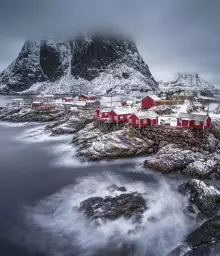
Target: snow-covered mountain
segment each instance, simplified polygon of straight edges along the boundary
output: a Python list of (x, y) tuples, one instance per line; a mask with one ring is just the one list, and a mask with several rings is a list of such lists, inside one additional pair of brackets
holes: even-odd
[(162, 92), (166, 93), (167, 92), (171, 92), (180, 94), (189, 93), (194, 93), (199, 92), (208, 96), (212, 95), (215, 88), (214, 86), (206, 81), (202, 78), (196, 73), (177, 73), (172, 81), (160, 81), (158, 82), (159, 88)]
[(45, 39), (40, 41), (26, 41), (19, 55), (10, 66), (6, 68), (0, 75), (0, 93), (12, 93), (16, 92), (21, 93), (82, 93), (91, 92), (103, 94), (106, 93), (127, 93), (132, 90), (147, 90), (156, 89), (158, 86), (151, 73), (148, 66), (140, 55), (135, 43), (131, 40), (124, 37), (113, 36), (98, 34), (92, 34), (89, 36), (82, 36), (78, 37), (73, 40), (57, 41), (49, 39)]

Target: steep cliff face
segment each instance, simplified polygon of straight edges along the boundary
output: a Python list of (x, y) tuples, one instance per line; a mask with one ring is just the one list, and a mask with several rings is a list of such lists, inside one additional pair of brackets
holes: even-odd
[(84, 36), (78, 37), (74, 40), (62, 41), (55, 41), (50, 39), (46, 39), (36, 42), (30, 41), (26, 41), (16, 60), (5, 70), (0, 75), (0, 92), (3, 93), (21, 92), (25, 93), (36, 92), (64, 93), (73, 92), (83, 92), (90, 91), (98, 93), (121, 93), (128, 92), (135, 89), (141, 89), (145, 90), (157, 88), (157, 84), (152, 75), (147, 65), (140, 55), (134, 42), (126, 38), (93, 34), (89, 37)]

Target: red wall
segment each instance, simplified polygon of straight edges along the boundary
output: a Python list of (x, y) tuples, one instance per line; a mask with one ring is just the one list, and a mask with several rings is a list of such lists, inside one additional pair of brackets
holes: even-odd
[[(111, 117), (111, 122), (114, 123), (123, 123), (128, 121), (128, 116), (129, 118), (130, 114), (117, 115), (114, 111), (112, 111), (109, 113), (109, 117)], [(115, 117), (117, 117), (117, 121), (116, 122)], [(121, 118), (122, 116), (122, 120)]]
[(179, 119), (177, 121), (177, 126), (180, 127), (193, 127), (190, 125), (192, 125), (190, 121), (188, 120), (182, 120), (182, 125)]
[(102, 112), (101, 118), (108, 118), (109, 114), (109, 112)]
[(98, 120), (100, 119), (100, 111), (101, 110), (97, 109), (95, 111), (95, 119)]
[[(129, 122), (129, 125), (137, 128), (142, 127), (150, 126), (153, 125), (157, 125), (158, 123), (158, 119), (151, 119), (147, 118), (147, 122), (145, 123), (144, 124), (144, 119), (138, 119), (138, 117), (134, 114), (132, 115), (128, 118), (132, 120), (132, 122)], [(136, 124), (136, 120), (139, 120), (140, 121), (140, 125), (138, 124)]]
[(151, 100), (151, 98), (147, 96), (148, 97), (144, 97), (146, 98), (142, 99), (141, 105), (142, 103), (142, 109), (148, 109), (154, 106), (154, 102), (152, 98)]
[[(203, 129), (203, 121), (200, 121), (198, 126), (197, 123), (196, 125), (194, 120), (189, 121), (187, 120), (183, 120), (182, 123), (182, 127), (189, 127), (194, 128)], [(208, 129), (211, 128), (211, 119), (209, 116), (206, 121), (206, 126), (205, 124), (204, 129)], [(177, 120), (177, 126), (180, 127), (181, 127), (181, 124), (179, 120)]]
[(72, 102), (74, 100), (71, 98), (64, 98), (64, 101), (67, 102)]

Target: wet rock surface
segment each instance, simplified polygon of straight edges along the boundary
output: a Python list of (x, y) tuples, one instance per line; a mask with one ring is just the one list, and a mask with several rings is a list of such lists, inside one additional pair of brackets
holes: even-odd
[(77, 133), (73, 137), (73, 141), (78, 147), (77, 153), (79, 157), (84, 157), (87, 159), (91, 160), (112, 159), (122, 157), (129, 157), (144, 154), (152, 153), (153, 147), (154, 142), (142, 136), (137, 133), (132, 135), (127, 132), (129, 131), (125, 129), (116, 131), (103, 133), (95, 124), (96, 123), (91, 123)]
[(2, 121), (17, 122), (49, 122), (58, 120), (62, 118), (65, 114), (64, 110), (54, 109), (50, 111), (38, 111), (29, 107), (23, 107), (21, 108), (10, 109), (4, 108), (0, 113), (0, 118)]
[[(122, 217), (128, 219), (132, 218), (133, 222), (137, 222), (141, 220), (142, 215), (147, 208), (145, 200), (140, 193), (123, 193), (113, 197), (108, 196), (106, 197), (92, 197), (87, 199), (80, 203), (79, 211), (82, 211), (88, 217), (95, 220), (99, 220), (103, 221), (108, 220), (115, 220)], [(119, 191), (124, 190), (121, 186), (116, 189)]]
[(192, 248), (192, 250), (186, 253), (185, 256), (197, 256), (202, 255), (207, 256), (216, 255), (220, 255), (220, 216), (217, 216), (209, 220), (204, 223), (197, 229), (187, 236), (186, 241), (188, 245)]
[(198, 208), (204, 215), (208, 217), (213, 216), (216, 214), (220, 206), (220, 189), (214, 185), (210, 183), (202, 181), (195, 179), (194, 179), (182, 184), (178, 187), (178, 191), (183, 194), (188, 196), (189, 199), (191, 203), (195, 204)]

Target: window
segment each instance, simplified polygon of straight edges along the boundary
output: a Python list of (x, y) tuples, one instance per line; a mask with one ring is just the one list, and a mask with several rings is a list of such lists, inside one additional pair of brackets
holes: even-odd
[(139, 124), (139, 120), (136, 120), (136, 124)]
[(195, 125), (200, 125), (200, 121), (196, 120), (194, 122)]
[(147, 120), (145, 119), (143, 119), (143, 123), (146, 124), (147, 122)]
[(116, 121), (118, 121), (117, 116), (115, 116), (114, 119)]
[(109, 120), (112, 121), (112, 116), (109, 116)]
[(129, 122), (130, 123), (132, 123), (132, 119), (130, 117)]
[(120, 116), (120, 120), (123, 120), (123, 116)]

